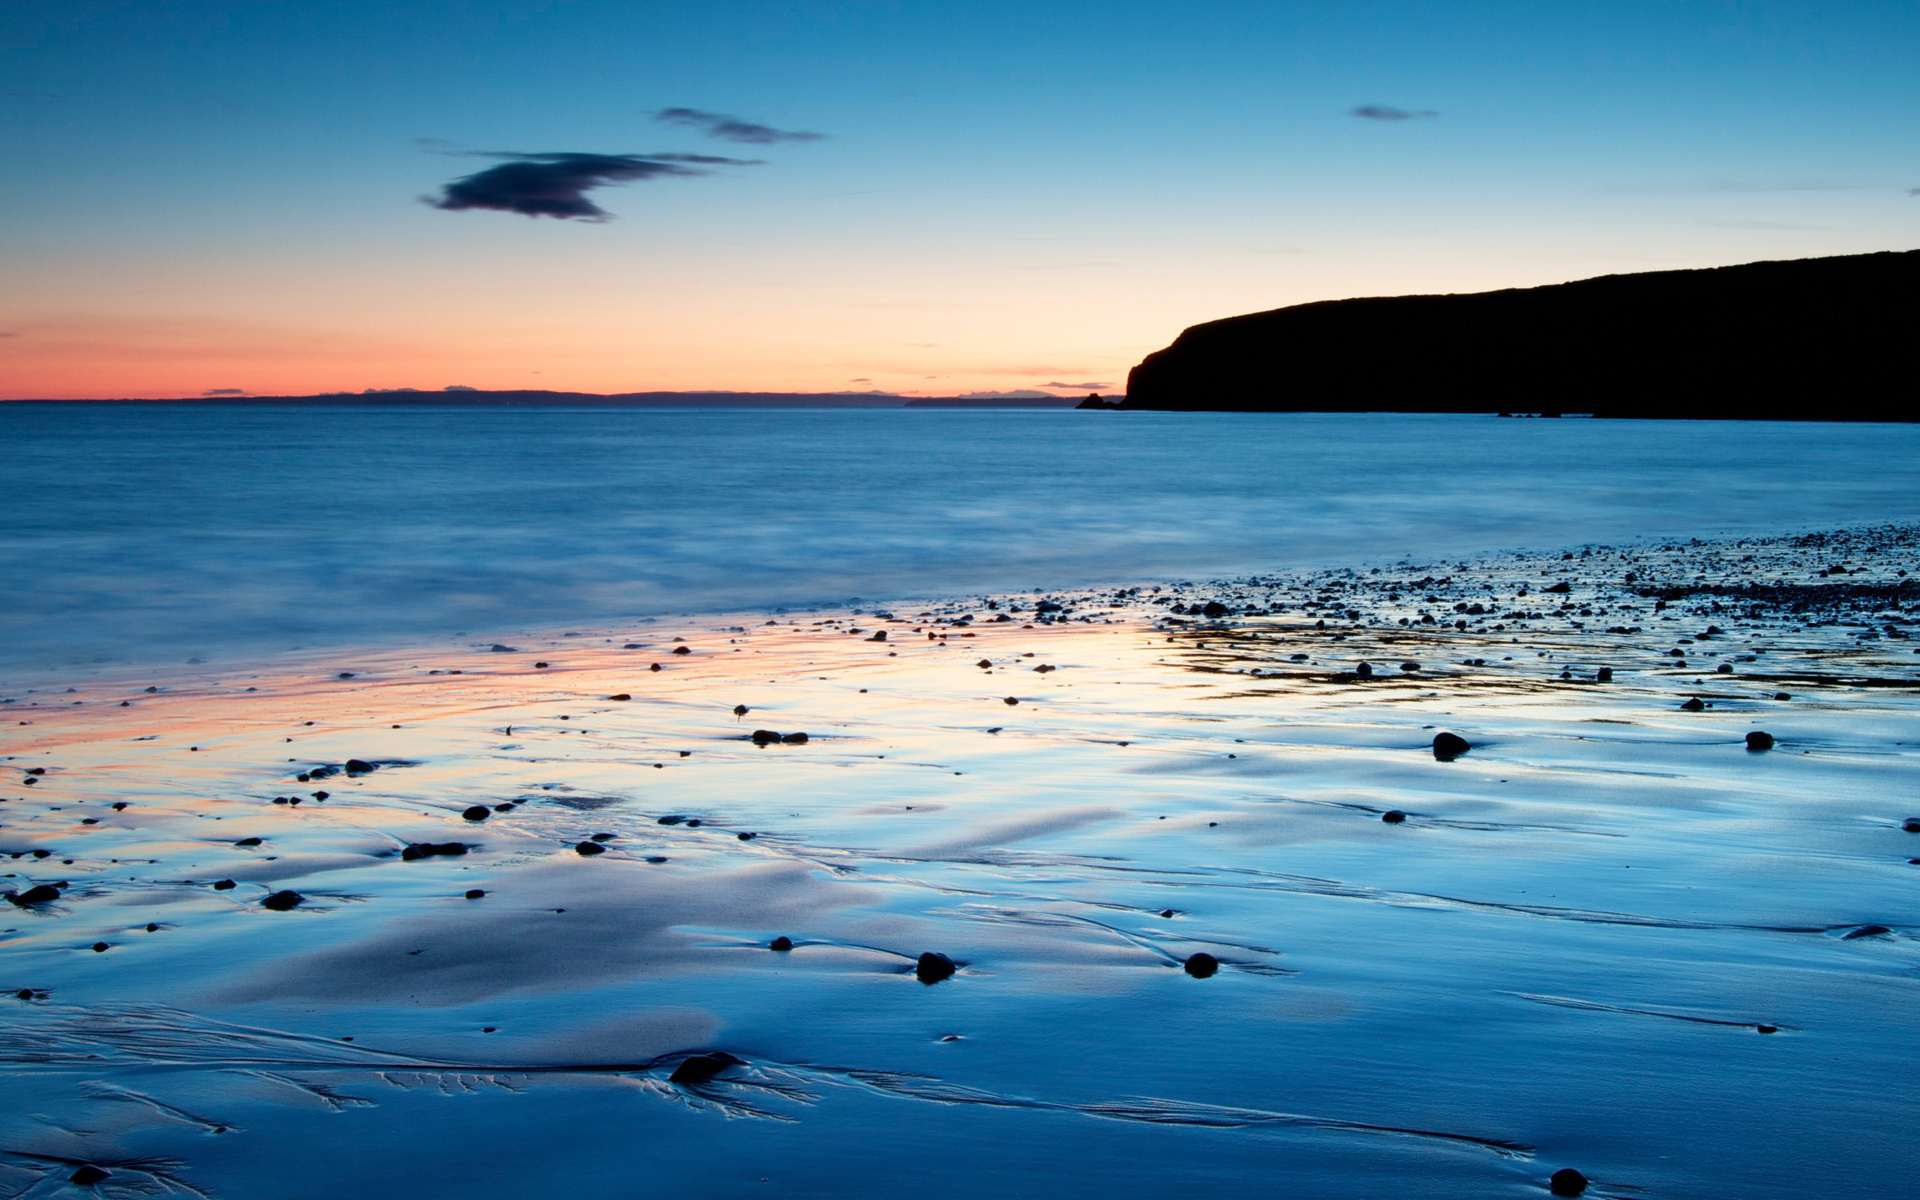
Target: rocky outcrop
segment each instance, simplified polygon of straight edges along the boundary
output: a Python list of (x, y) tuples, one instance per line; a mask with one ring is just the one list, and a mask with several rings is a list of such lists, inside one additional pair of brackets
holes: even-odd
[(1920, 322), (1920, 250), (1599, 277), (1557, 285), (1479, 293), (1362, 298), (1311, 303), (1195, 325), (1132, 369), (1123, 408), (1160, 410), (1592, 413), (1599, 416), (1902, 421), (1919, 420), (1911, 344)]

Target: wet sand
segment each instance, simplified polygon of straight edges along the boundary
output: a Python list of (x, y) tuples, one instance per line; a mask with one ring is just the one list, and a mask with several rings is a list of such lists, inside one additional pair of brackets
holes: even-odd
[[(976, 598), (909, 609), (741, 615), (495, 636), (429, 651), (284, 656), (246, 668), (18, 679), (0, 688), (0, 847), (14, 899), (0, 920), (0, 1185), (17, 1194), (485, 1196), (697, 1188), (716, 1194), (1120, 1195), (1543, 1196), (1553, 1170), (1577, 1168), (1597, 1196), (1896, 1194), (1920, 1109), (1909, 1079), (1920, 1006), (1914, 894), (1920, 883), (1920, 656), (1920, 532), (1891, 527), (1800, 538), (1567, 551), (1186, 585)], [(1471, 746), (1447, 761), (1432, 750), (1442, 732)]]

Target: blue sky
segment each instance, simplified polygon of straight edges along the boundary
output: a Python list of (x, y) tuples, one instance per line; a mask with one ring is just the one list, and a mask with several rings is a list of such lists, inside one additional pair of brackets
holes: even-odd
[[(0, 53), (0, 210), (2, 395), (181, 394), (401, 386), (989, 390), (1123, 379), (1126, 366), (1198, 320), (1333, 296), (1526, 285), (1614, 272), (1911, 247), (1920, 235), (1920, 7), (1910, 3), (1306, 4), (839, 4), (75, 2), (15, 1)], [(721, 155), (765, 162), (599, 188), (589, 195), (615, 219), (599, 223), (419, 204), (450, 181), (498, 164), (466, 151)], [(827, 136), (815, 141), (743, 146), (652, 118), (676, 105)], [(1417, 114), (1393, 121), (1352, 115), (1367, 105)]]

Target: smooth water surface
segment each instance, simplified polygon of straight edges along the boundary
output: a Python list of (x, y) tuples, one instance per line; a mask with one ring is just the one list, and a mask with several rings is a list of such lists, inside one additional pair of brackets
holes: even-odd
[(0, 405), (7, 482), (0, 496), (0, 667), (44, 667), (96, 660), (167, 662), (331, 643), (367, 643), (675, 613), (1239, 573), (1306, 565), (1673, 536), (1764, 533), (1920, 516), (1920, 426), (1515, 420), (1471, 416), (1091, 413), (1073, 411), (279, 408)]

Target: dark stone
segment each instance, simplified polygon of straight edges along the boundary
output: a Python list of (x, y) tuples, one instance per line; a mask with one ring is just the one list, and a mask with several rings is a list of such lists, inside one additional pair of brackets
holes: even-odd
[(69, 1175), (69, 1182), (81, 1186), (89, 1186), (103, 1181), (109, 1178), (109, 1172), (90, 1164), (83, 1164)]
[(991, 668), (993, 664), (990, 660), (983, 658), (976, 663), (976, 666), (983, 669)]
[(725, 1052), (716, 1051), (689, 1056), (677, 1065), (669, 1076), (670, 1084), (693, 1085), (709, 1081), (730, 1067), (745, 1065), (745, 1060)]
[(886, 642), (888, 638), (888, 633), (884, 630), (876, 632), (865, 640), (872, 642)]
[(1407, 818), (1407, 814), (1399, 810), (1390, 810), (1382, 814), (1380, 819), (1384, 823), (1395, 824), (1404, 823)]
[(234, 846), (251, 848), (260, 846), (263, 840), (258, 837), (246, 837), (238, 840), (234, 842)]
[(1004, 698), (1004, 703), (1009, 706), (1016, 706), (1019, 702), (1018, 698), (1010, 696)]
[(1553, 1172), (1548, 1181), (1550, 1193), (1555, 1196), (1564, 1197), (1576, 1197), (1582, 1195), (1588, 1187), (1588, 1179), (1578, 1170), (1571, 1168), (1562, 1168)]
[(809, 735), (803, 732), (797, 732), (784, 735), (780, 740), (783, 744), (794, 745), (803, 745), (809, 742)]
[(1419, 662), (1410, 661), (1403, 661), (1400, 665), (1401, 672), (1412, 673), (1420, 671), (1421, 667)]
[(954, 961), (946, 955), (938, 952), (926, 952), (919, 956), (915, 968), (916, 978), (925, 985), (931, 985), (949, 978), (955, 973), (957, 967)]
[(656, 819), (656, 823), (660, 825), (671, 826), (683, 823), (687, 818), (682, 815), (665, 815)]
[(1902, 823), (1902, 829), (1907, 832), (1914, 833), (1920, 833), (1920, 818), (1907, 818)]
[(60, 890), (49, 885), (41, 884), (19, 893), (9, 893), (7, 898), (15, 905), (23, 908), (51, 902), (60, 898)]
[(1225, 605), (1217, 601), (1208, 601), (1202, 609), (1202, 615), (1208, 618), (1217, 619), (1229, 615), (1230, 611)]
[(583, 841), (576, 844), (574, 848), (577, 854), (584, 857), (594, 856), (604, 853), (606, 848), (597, 842), (589, 841)]
[(615, 835), (605, 832), (599, 832), (591, 835), (591, 840), (595, 842), (605, 842), (614, 840)]
[(467, 848), (464, 844), (456, 842), (447, 843), (422, 843), (410, 844), (402, 850), (401, 858), (409, 862), (435, 856), (464, 856), (467, 852)]
[(462, 814), (463, 818), (472, 822), (479, 822), (488, 819), (492, 814), (492, 810), (483, 805), (474, 805), (465, 809)]
[(743, 704), (736, 704), (732, 710), (733, 714), (737, 717), (742, 717), (750, 711), (749, 707)]
[(659, 663), (650, 664), (649, 671), (658, 672), (663, 669)]
[(1890, 935), (1892, 931), (1888, 926), (1877, 924), (1867, 924), (1854, 929), (1843, 935), (1843, 940), (1849, 940)]
[(306, 899), (302, 894), (291, 890), (281, 890), (270, 894), (261, 901), (261, 906), (274, 911), (288, 911), (300, 905)]
[(789, 937), (782, 935), (774, 938), (769, 944), (769, 950), (777, 952), (787, 952), (793, 949), (794, 944)]
[(1357, 678), (1369, 678), (1373, 675), (1373, 670), (1369, 662), (1362, 661), (1355, 666), (1353, 673)]
[(372, 764), (360, 759), (348, 759), (344, 765), (345, 771), (350, 775), (359, 775), (373, 772), (377, 768)]
[(1755, 1027), (1756, 1031), (1763, 1034), (1770, 1034), (1778, 1032), (1779, 1026), (1768, 1024), (1757, 1024)]
[(215, 882), (212, 886), (214, 890), (224, 891), (229, 890), (233, 890), (237, 885), (235, 881), (231, 879), (222, 879)]
[(1680, 706), (1681, 710), (1691, 712), (1697, 712), (1704, 711), (1706, 704), (1698, 697), (1692, 697)]
[(1216, 957), (1206, 952), (1197, 952), (1186, 959), (1183, 964), (1184, 971), (1193, 978), (1202, 979), (1213, 976), (1219, 970), (1219, 963)]
[(692, 652), (690, 647), (682, 645), (674, 648), (671, 653), (682, 656), (690, 655)]
[(542, 669), (547, 668), (551, 665), (545, 661), (536, 661), (533, 666), (537, 669)]
[(1435, 735), (1431, 744), (1433, 754), (1436, 760), (1444, 762), (1451, 761), (1468, 752), (1473, 747), (1463, 738), (1450, 732), (1444, 731)]
[(92, 951), (96, 953), (103, 953), (111, 948), (109, 944), (104, 942), (96, 942), (91, 947)]
[(1606, 683), (1612, 681), (1613, 677), (1613, 670), (1609, 667), (1601, 667), (1596, 671), (1595, 676), (1596, 682)]
[(496, 643), (490, 647), (490, 652), (501, 653), (508, 653), (517, 652), (516, 648)]
[(619, 701), (621, 702), (630, 701), (633, 697), (628, 693), (617, 693), (609, 696), (608, 699), (612, 701)]
[(484, 889), (468, 889), (464, 894), (464, 898), (471, 900), (483, 898), (488, 894)]
[(1745, 735), (1746, 748), (1752, 752), (1760, 752), (1772, 749), (1775, 745), (1775, 738), (1770, 734), (1763, 731), (1752, 731)]
[(1773, 699), (1777, 701), (1789, 701), (1793, 698), (1790, 693), (1782, 692), (1777, 692), (1773, 695)]
[(758, 834), (748, 831), (744, 831), (736, 834), (737, 840), (744, 841), (754, 840)]
[(775, 731), (760, 729), (752, 732), (750, 739), (755, 745), (762, 747), (780, 742), (783, 735)]
[(1048, 673), (1053, 671), (1057, 668), (1052, 664), (1043, 664), (1045, 663), (1034, 666), (1033, 670), (1038, 673)]
[(1561, 581), (1540, 590), (1544, 593), (1555, 594), (1569, 594), (1572, 589), (1569, 581)]

